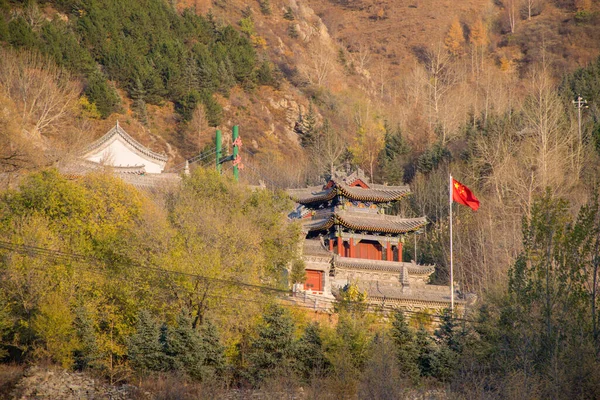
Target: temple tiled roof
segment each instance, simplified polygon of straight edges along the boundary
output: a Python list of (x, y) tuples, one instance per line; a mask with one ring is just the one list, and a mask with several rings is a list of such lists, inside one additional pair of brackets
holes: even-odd
[(432, 265), (419, 265), (415, 263), (409, 263), (393, 261), (376, 260), (342, 257), (336, 256), (334, 260), (334, 265), (338, 268), (342, 268), (368, 270), (380, 271), (401, 272), (405, 266), (408, 268), (409, 275), (429, 275), (435, 271), (435, 267)]
[(354, 212), (346, 210), (341, 210), (336, 212), (334, 216), (335, 222), (349, 229), (357, 231), (370, 231), (388, 233), (405, 233), (415, 231), (426, 225), (427, 221), (425, 217), (413, 218), (404, 218), (399, 216)]
[(298, 203), (303, 204), (307, 204), (326, 201), (333, 199), (337, 195), (337, 191), (333, 188), (323, 189), (322, 185), (318, 186), (314, 186), (305, 188), (297, 189), (287, 189), (288, 194), (292, 199)]
[(80, 176), (96, 171), (109, 170), (114, 173), (120, 175), (124, 174), (135, 175), (141, 175), (145, 174), (145, 165), (125, 166), (108, 166), (83, 159), (70, 160), (72, 161), (61, 162), (58, 166), (59, 171), (64, 175), (73, 177)]
[(165, 163), (168, 161), (168, 156), (164, 154), (158, 153), (150, 150), (141, 144), (133, 138), (123, 129), (120, 126), (117, 121), (117, 124), (103, 136), (86, 147), (82, 153), (86, 155), (99, 149), (106, 145), (113, 137), (118, 136), (122, 138), (126, 142), (137, 152), (141, 155), (160, 162)]
[(311, 219), (304, 219), (302, 223), (303, 229), (305, 232), (324, 230), (328, 229), (335, 224), (339, 224), (349, 229), (357, 231), (379, 232), (386, 233), (395, 234), (411, 232), (415, 231), (426, 225), (427, 221), (425, 217), (413, 218), (405, 218), (396, 216), (372, 213), (367, 213), (355, 211), (341, 210), (334, 211), (326, 210), (317, 212)]
[(291, 198), (298, 203), (303, 204), (309, 204), (322, 202), (332, 200), (336, 195), (341, 195), (351, 200), (369, 202), (387, 202), (399, 200), (410, 193), (410, 188), (406, 186), (369, 185), (369, 189), (358, 186), (349, 186), (353, 183), (349, 184), (342, 180), (332, 179), (327, 186), (316, 186), (300, 189), (288, 189), (288, 193)]
[(182, 179), (179, 174), (171, 173), (163, 173), (161, 174), (148, 174), (144, 175), (122, 174), (118, 175), (121, 179), (139, 189), (147, 191), (158, 191), (169, 190), (176, 187), (180, 184)]
[(359, 201), (372, 202), (386, 202), (399, 200), (410, 193), (410, 188), (407, 186), (394, 186), (372, 185), (367, 189), (357, 186), (351, 186), (337, 181), (335, 186), (340, 194), (350, 199)]
[(303, 255), (307, 256), (328, 257), (332, 257), (332, 253), (323, 245), (320, 240), (309, 239), (304, 241), (303, 246)]
[[(416, 287), (411, 285), (410, 291), (403, 290), (401, 286), (384, 285), (374, 281), (363, 281), (358, 283), (359, 289), (367, 292), (367, 295), (370, 300), (407, 300), (411, 302), (438, 303), (446, 303), (449, 305), (451, 301), (450, 288), (446, 286), (424, 285)], [(455, 303), (463, 305), (466, 301), (455, 296)]]
[(173, 173), (151, 174), (146, 174), (144, 166), (129, 166), (125, 167), (119, 166), (107, 166), (83, 159), (75, 159), (61, 162), (58, 166), (59, 172), (69, 179), (77, 179), (82, 177), (87, 174), (100, 171), (106, 171), (111, 173), (139, 189), (146, 190), (157, 190), (163, 188), (169, 188), (176, 184), (180, 184), (182, 177), (178, 174)]

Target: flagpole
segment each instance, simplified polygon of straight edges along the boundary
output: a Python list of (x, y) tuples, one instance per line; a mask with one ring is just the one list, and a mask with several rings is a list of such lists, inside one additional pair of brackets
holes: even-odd
[(453, 315), (454, 309), (454, 292), (453, 271), (453, 236), (452, 213), (452, 207), (453, 199), (452, 192), (453, 194), (452, 180), (452, 176), (450, 173), (449, 180), (449, 223), (450, 245), (450, 279), (451, 301), (451, 315)]

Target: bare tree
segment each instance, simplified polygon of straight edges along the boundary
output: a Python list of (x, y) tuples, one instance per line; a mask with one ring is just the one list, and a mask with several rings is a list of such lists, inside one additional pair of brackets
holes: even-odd
[[(533, 156), (536, 158), (537, 174), (543, 187), (551, 186), (556, 187), (560, 185), (568, 168), (568, 131), (565, 124), (566, 121), (562, 104), (547, 71), (543, 69), (532, 72), (531, 79), (531, 94), (526, 100), (524, 107), (525, 115), (528, 127), (532, 135)], [(579, 177), (572, 177), (577, 181)]]
[(323, 164), (323, 167), (327, 167), (327, 172), (332, 173), (347, 149), (347, 142), (339, 130), (334, 129), (329, 123), (328, 121), (325, 121), (311, 149), (311, 153), (313, 160), (316, 164)]
[(326, 83), (332, 71), (334, 63), (334, 57), (329, 47), (317, 40), (313, 40), (309, 45), (308, 48), (306, 64), (307, 68), (307, 78), (310, 83), (322, 86)]
[(518, 17), (518, 3), (517, 5), (518, 0), (505, 0), (504, 5), (507, 15), (509, 22), (511, 33), (515, 33), (516, 21)]
[(370, 46), (363, 40), (359, 39), (351, 46), (352, 50), (351, 55), (357, 69), (361, 72), (367, 69), (370, 64), (372, 58)]
[(193, 140), (200, 151), (202, 141), (202, 137), (203, 133), (209, 129), (208, 121), (206, 117), (204, 106), (201, 102), (196, 107), (192, 115), (192, 118), (190, 122), (189, 127), (191, 131), (192, 137), (196, 140)]
[(42, 134), (52, 131), (68, 113), (78, 97), (80, 90), (70, 79), (69, 74), (38, 53), (28, 52), (22, 52), (18, 53), (10, 50), (2, 49), (0, 53), (0, 90), (18, 106), (23, 132), (34, 138), (40, 139)]
[[(436, 124), (440, 122), (440, 116), (442, 108), (442, 103), (446, 95), (449, 91), (456, 83), (456, 77), (453, 70), (450, 67), (451, 56), (444, 48), (444, 44), (438, 43), (435, 48), (427, 52), (426, 66), (427, 78), (425, 82), (428, 94), (429, 112), (429, 123), (431, 129)], [(441, 139), (446, 142), (445, 129)]]

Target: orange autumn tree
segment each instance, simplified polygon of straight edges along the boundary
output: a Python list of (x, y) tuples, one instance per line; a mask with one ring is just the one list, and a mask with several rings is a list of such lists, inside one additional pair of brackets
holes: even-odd
[(463, 54), (464, 49), (463, 49), (465, 41), (463, 29), (458, 19), (455, 19), (452, 23), (448, 32), (444, 40), (444, 43), (448, 51), (454, 56), (459, 56)]

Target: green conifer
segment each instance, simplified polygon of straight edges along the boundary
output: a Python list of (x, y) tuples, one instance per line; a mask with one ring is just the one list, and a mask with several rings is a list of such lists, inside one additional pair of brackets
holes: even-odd
[(287, 32), (289, 37), (293, 39), (295, 39), (299, 37), (299, 33), (297, 27), (295, 23), (291, 23), (288, 27)]
[(290, 6), (288, 6), (283, 16), (286, 20), (292, 21), (295, 19), (295, 15), (294, 15), (293, 11)]
[(300, 374), (304, 379), (308, 380), (313, 375), (325, 375), (331, 367), (330, 363), (325, 354), (320, 331), (320, 327), (318, 323), (310, 323), (305, 329), (302, 336), (297, 344), (297, 357), (298, 363), (297, 367)]
[(83, 307), (79, 307), (75, 313), (75, 329), (78, 340), (80, 344), (79, 348), (74, 352), (75, 368), (78, 370), (83, 370), (93, 368), (97, 366), (97, 362), (101, 356), (96, 338), (96, 332), (93, 321), (86, 309)]
[(131, 97), (133, 101), (132, 107), (135, 112), (137, 117), (139, 121), (146, 125), (148, 121), (147, 109), (146, 107), (145, 96), (146, 92), (143, 85), (139, 77), (134, 80), (134, 84), (131, 90)]
[(203, 378), (214, 374), (218, 374), (224, 370), (225, 366), (224, 347), (220, 342), (219, 333), (215, 325), (209, 321), (205, 321), (200, 327), (200, 332), (201, 342), (200, 344), (204, 358), (203, 363), (204, 367)]
[(95, 104), (102, 117), (105, 118), (119, 109), (121, 101), (118, 95), (113, 87), (109, 85), (102, 73), (95, 71), (88, 78), (87, 84), (84, 91), (89, 101)]
[(164, 335), (164, 350), (167, 356), (169, 364), (171, 370), (182, 372), (194, 379), (201, 380), (204, 376), (204, 372), (203, 368), (206, 355), (203, 348), (202, 339), (197, 331), (193, 329), (191, 320), (185, 311), (178, 315), (175, 327), (168, 327)]
[(271, 9), (270, 0), (259, 0), (259, 6), (262, 14), (267, 15), (271, 15)]
[(405, 375), (414, 381), (418, 380), (420, 373), (418, 363), (419, 351), (416, 344), (416, 340), (414, 331), (408, 324), (403, 312), (398, 310), (394, 313), (392, 323), (391, 335), (395, 344), (400, 371)]
[(250, 366), (250, 374), (255, 383), (260, 382), (275, 370), (282, 371), (289, 371), (294, 363), (295, 348), (294, 335), (294, 323), (288, 311), (279, 305), (273, 304), (267, 308), (262, 317), (262, 321), (257, 328), (257, 337), (251, 344), (251, 352), (249, 356)]
[(435, 345), (428, 332), (422, 327), (416, 332), (416, 344), (418, 351), (418, 356), (417, 360), (420, 371), (420, 375), (424, 377), (435, 376), (436, 369), (438, 363)]
[(148, 310), (143, 310), (139, 313), (137, 324), (136, 333), (131, 336), (128, 341), (128, 355), (132, 365), (136, 369), (142, 371), (161, 371), (166, 369), (166, 360), (160, 340), (160, 335), (159, 326)]

